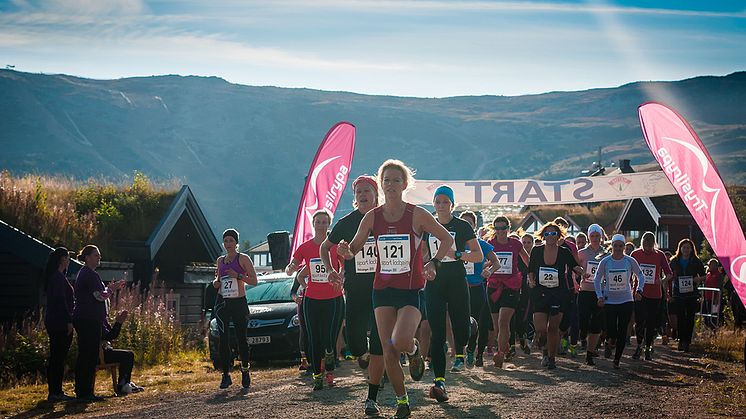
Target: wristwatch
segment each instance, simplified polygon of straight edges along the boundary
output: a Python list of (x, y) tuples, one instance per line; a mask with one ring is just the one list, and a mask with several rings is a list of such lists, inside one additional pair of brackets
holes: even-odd
[(462, 254), (462, 252), (458, 251), (456, 251), (455, 254), (455, 258), (457, 261), (461, 260)]
[(243, 274), (239, 273), (237, 276), (238, 281), (239, 280), (242, 280), (243, 278)]

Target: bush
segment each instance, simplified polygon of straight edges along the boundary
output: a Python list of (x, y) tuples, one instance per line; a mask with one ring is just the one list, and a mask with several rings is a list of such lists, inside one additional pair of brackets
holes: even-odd
[[(206, 356), (205, 336), (198, 330), (183, 328), (165, 303), (168, 292), (160, 282), (152, 285), (148, 293), (140, 293), (137, 286), (121, 290), (111, 300), (109, 316), (111, 323), (118, 312), (127, 309), (129, 314), (118, 337), (113, 343), (113, 347), (132, 350), (135, 355), (135, 365), (140, 366), (148, 366), (166, 364), (187, 353), (197, 353), (201, 356)], [(0, 388), (6, 388), (24, 384), (39, 384), (45, 382), (49, 345), (48, 336), (40, 313), (35, 313), (20, 324), (5, 325), (0, 334), (0, 345), (3, 349), (0, 359)], [(74, 338), (67, 360), (67, 372), (72, 373), (77, 353), (77, 344)]]

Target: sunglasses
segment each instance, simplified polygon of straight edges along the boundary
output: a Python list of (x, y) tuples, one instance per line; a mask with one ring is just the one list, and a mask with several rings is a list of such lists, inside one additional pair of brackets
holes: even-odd
[(545, 237), (553, 236), (557, 236), (558, 234), (558, 232), (554, 231), (546, 231), (548, 232), (544, 232), (543, 235)]
[(509, 228), (506, 224), (505, 226), (493, 226), (495, 230), (501, 231), (506, 230), (510, 229)]

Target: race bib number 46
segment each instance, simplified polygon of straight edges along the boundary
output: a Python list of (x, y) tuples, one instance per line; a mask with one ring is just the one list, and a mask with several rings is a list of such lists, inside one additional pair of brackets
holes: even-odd
[(692, 276), (683, 276), (678, 278), (679, 290), (680, 293), (690, 293), (694, 291), (693, 278)]
[(375, 273), (378, 254), (374, 237), (369, 237), (364, 245), (362, 250), (355, 255), (355, 265), (356, 273)]
[(656, 265), (650, 264), (640, 264), (640, 267), (644, 276), (644, 284), (655, 284)]
[(325, 266), (320, 258), (315, 258), (310, 260), (309, 266), (311, 277), (311, 281), (315, 283), (328, 283), (328, 273)]
[[(438, 251), (441, 242), (435, 236), (429, 235), (428, 241), (431, 257), (434, 257)], [(449, 232), (454, 240), (454, 242), (451, 248), (454, 252), (456, 251), (455, 240), (456, 232)], [(447, 256), (442, 259), (442, 262), (455, 262), (455, 259)]]
[(377, 244), (380, 268), (380, 273), (385, 274), (393, 274), (406, 273), (410, 271), (410, 263), (411, 259), (410, 248), (410, 235), (400, 235), (391, 234), (387, 235), (378, 235)]
[(239, 296), (238, 284), (238, 280), (230, 277), (231, 276), (224, 276), (220, 278), (221, 284), (220, 292), (223, 298), (235, 298)]
[(610, 269), (608, 272), (607, 283), (608, 281), (608, 287), (610, 292), (620, 292), (624, 291), (629, 290), (629, 272), (625, 269)]
[(550, 288), (555, 288), (559, 286), (559, 281), (558, 270), (553, 268), (547, 267), (539, 267), (539, 284), (545, 287)]
[(494, 272), (500, 274), (513, 274), (513, 264), (512, 266), (513, 258), (513, 252), (495, 252), (497, 258), (501, 268)]

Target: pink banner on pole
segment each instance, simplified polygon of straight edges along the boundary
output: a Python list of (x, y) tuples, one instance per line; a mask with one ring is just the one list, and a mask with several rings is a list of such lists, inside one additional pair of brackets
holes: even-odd
[(313, 237), (312, 217), (314, 212), (325, 207), (333, 214), (337, 207), (347, 182), (354, 152), (355, 140), (355, 126), (347, 122), (339, 122), (329, 130), (316, 153), (306, 180), (297, 215), (292, 245), (292, 253), (304, 242)]
[(746, 304), (746, 242), (734, 209), (721, 178), (712, 160), (701, 141), (688, 123), (675, 111), (659, 103), (645, 103), (638, 108), (642, 130), (648, 146), (685, 204), (719, 259), (742, 301)]

